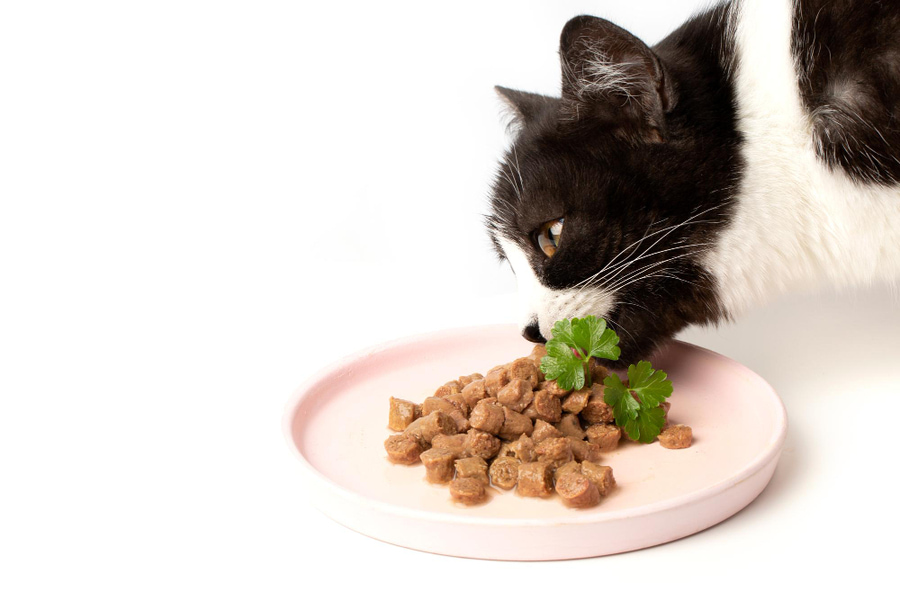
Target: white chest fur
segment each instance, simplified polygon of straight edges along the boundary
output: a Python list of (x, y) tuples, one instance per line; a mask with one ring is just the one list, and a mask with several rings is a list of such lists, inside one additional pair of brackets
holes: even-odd
[(900, 278), (900, 188), (853, 183), (842, 171), (831, 171), (816, 158), (808, 115), (802, 104), (791, 50), (791, 0), (745, 0), (741, 5), (734, 33), (738, 59), (735, 74), (739, 130), (744, 138), (743, 155), (745, 169), (739, 189), (735, 218), (705, 261), (706, 268), (715, 276), (720, 299), (726, 311), (734, 317), (774, 293), (828, 283), (838, 286), (861, 285)]

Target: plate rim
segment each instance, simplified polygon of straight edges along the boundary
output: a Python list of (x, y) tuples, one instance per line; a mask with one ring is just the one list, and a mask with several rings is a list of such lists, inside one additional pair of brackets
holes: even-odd
[(570, 515), (542, 518), (498, 517), (436, 512), (400, 506), (368, 497), (338, 484), (324, 475), (309, 462), (293, 441), (293, 423), (304, 401), (305, 391), (327, 376), (344, 369), (345, 365), (390, 349), (439, 336), (456, 336), (475, 331), (512, 329), (518, 326), (510, 323), (494, 323), (492, 324), (447, 328), (402, 337), (373, 345), (335, 360), (315, 372), (294, 389), (286, 403), (282, 418), (282, 431), (292, 453), (299, 459), (305, 473), (320, 485), (350, 501), (396, 516), (444, 524), (501, 527), (544, 526), (560, 526), (573, 524), (614, 522), (661, 512), (705, 501), (749, 479), (779, 457), (787, 434), (787, 411), (778, 393), (768, 381), (750, 368), (736, 360), (698, 345), (679, 340), (672, 340), (667, 343), (689, 347), (730, 363), (761, 382), (770, 393), (777, 408), (775, 433), (767, 442), (764, 450), (746, 467), (719, 483), (696, 490), (685, 495), (636, 507), (624, 508), (608, 512), (583, 511)]

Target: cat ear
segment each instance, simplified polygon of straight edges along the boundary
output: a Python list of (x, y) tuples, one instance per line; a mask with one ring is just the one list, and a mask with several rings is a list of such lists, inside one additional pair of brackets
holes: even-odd
[(665, 114), (674, 107), (676, 99), (675, 90), (660, 60), (648, 46), (630, 33), (606, 20), (590, 16), (581, 16), (571, 19), (565, 26), (560, 37), (560, 54), (563, 74), (562, 97), (559, 114), (560, 128), (576, 129), (592, 126), (606, 126), (622, 137), (653, 142), (663, 141), (665, 137)]
[(546, 113), (548, 108), (555, 108), (559, 101), (558, 99), (545, 96), (538, 94), (510, 89), (500, 86), (493, 87), (508, 110), (509, 114), (508, 130), (517, 131), (526, 125), (536, 121), (538, 117)]

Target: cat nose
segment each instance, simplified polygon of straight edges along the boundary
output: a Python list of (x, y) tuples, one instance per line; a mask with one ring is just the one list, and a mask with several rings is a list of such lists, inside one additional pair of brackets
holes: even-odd
[(527, 340), (534, 343), (546, 343), (546, 339), (542, 336), (537, 322), (534, 322), (527, 325), (522, 332), (523, 337)]

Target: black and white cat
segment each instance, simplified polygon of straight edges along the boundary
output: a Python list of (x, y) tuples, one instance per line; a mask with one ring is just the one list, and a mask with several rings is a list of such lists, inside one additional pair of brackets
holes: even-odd
[(486, 223), (495, 246), (516, 273), (522, 303), (523, 336), (542, 342), (557, 319), (593, 314), (607, 319), (619, 334), (625, 361), (645, 357), (686, 325), (731, 319), (776, 293), (826, 282), (845, 287), (900, 277), (900, 0), (733, 0), (695, 16), (652, 48), (603, 18), (574, 17), (564, 28), (559, 42), (563, 76), (561, 99), (497, 88), (514, 112), (515, 140), (500, 165)]

